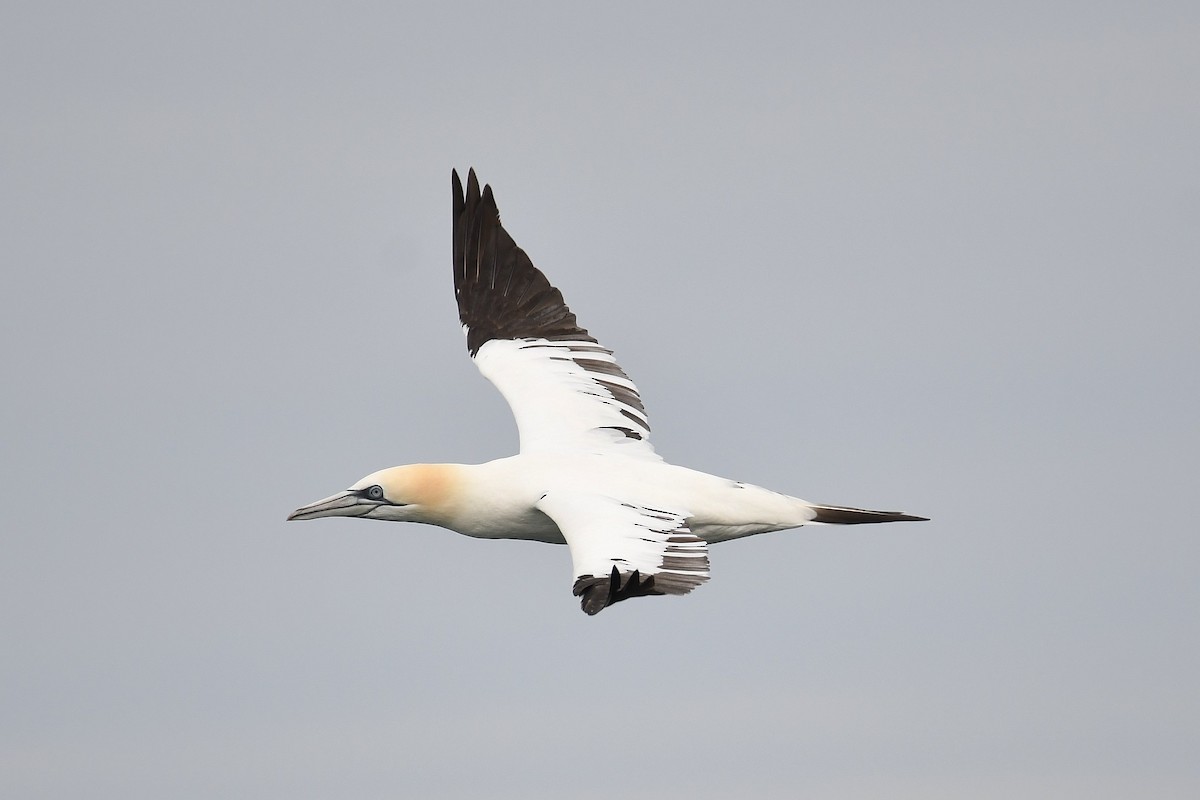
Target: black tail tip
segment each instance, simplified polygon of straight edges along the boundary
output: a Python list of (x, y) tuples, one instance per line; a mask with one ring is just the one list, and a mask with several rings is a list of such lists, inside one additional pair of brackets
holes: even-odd
[(880, 511), (843, 507), (831, 507), (813, 506), (815, 516), (812, 522), (843, 525), (852, 524), (867, 524), (904, 521), (929, 521), (929, 518), (906, 514), (901, 512)]

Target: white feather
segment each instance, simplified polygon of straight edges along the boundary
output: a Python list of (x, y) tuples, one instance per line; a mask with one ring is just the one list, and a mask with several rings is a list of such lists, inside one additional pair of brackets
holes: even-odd
[(590, 342), (557, 342), (524, 339), (487, 341), (473, 357), (481, 373), (496, 386), (511, 407), (519, 432), (521, 453), (571, 450), (581, 452), (611, 452), (635, 458), (661, 460), (648, 440), (649, 428), (643, 411), (617, 399), (604, 382), (637, 392), (634, 383), (622, 375), (599, 374), (580, 365), (576, 359), (617, 365), (611, 353)]

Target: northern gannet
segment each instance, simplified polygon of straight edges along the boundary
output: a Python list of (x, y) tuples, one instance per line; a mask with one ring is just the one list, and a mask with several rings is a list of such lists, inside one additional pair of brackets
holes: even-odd
[(481, 189), (472, 168), (464, 191), (456, 171), (452, 172), (454, 288), (468, 351), (481, 373), (497, 387), (511, 407), (519, 432), (519, 454), (481, 464), (419, 464), (386, 468), (366, 476), (346, 490), (293, 511), (288, 520), (335, 516), (435, 524), (468, 536), (491, 539), (526, 539), (568, 545), (573, 560), (574, 593), (589, 616), (620, 600), (649, 595), (686, 594), (710, 578), (707, 544), (810, 524), (851, 524), (925, 520), (908, 514), (817, 504), (755, 486), (666, 463), (649, 443), (650, 429), (639, 391), (609, 351), (579, 325), (563, 299), (502, 226), (490, 185)]

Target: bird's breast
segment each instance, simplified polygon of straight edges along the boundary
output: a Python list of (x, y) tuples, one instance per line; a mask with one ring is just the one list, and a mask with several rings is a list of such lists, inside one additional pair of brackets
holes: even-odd
[(554, 521), (530, 504), (524, 507), (476, 506), (466, 510), (454, 520), (452, 526), (455, 531), (471, 537), (490, 539), (516, 539), (565, 544), (565, 540)]

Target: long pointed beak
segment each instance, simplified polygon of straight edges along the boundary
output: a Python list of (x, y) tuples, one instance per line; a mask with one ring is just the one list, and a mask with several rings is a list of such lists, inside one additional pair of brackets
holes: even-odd
[(365, 501), (355, 493), (350, 491), (344, 491), (332, 496), (297, 509), (290, 514), (287, 519), (292, 520), (312, 519), (329, 516), (361, 516), (372, 510), (377, 504)]

